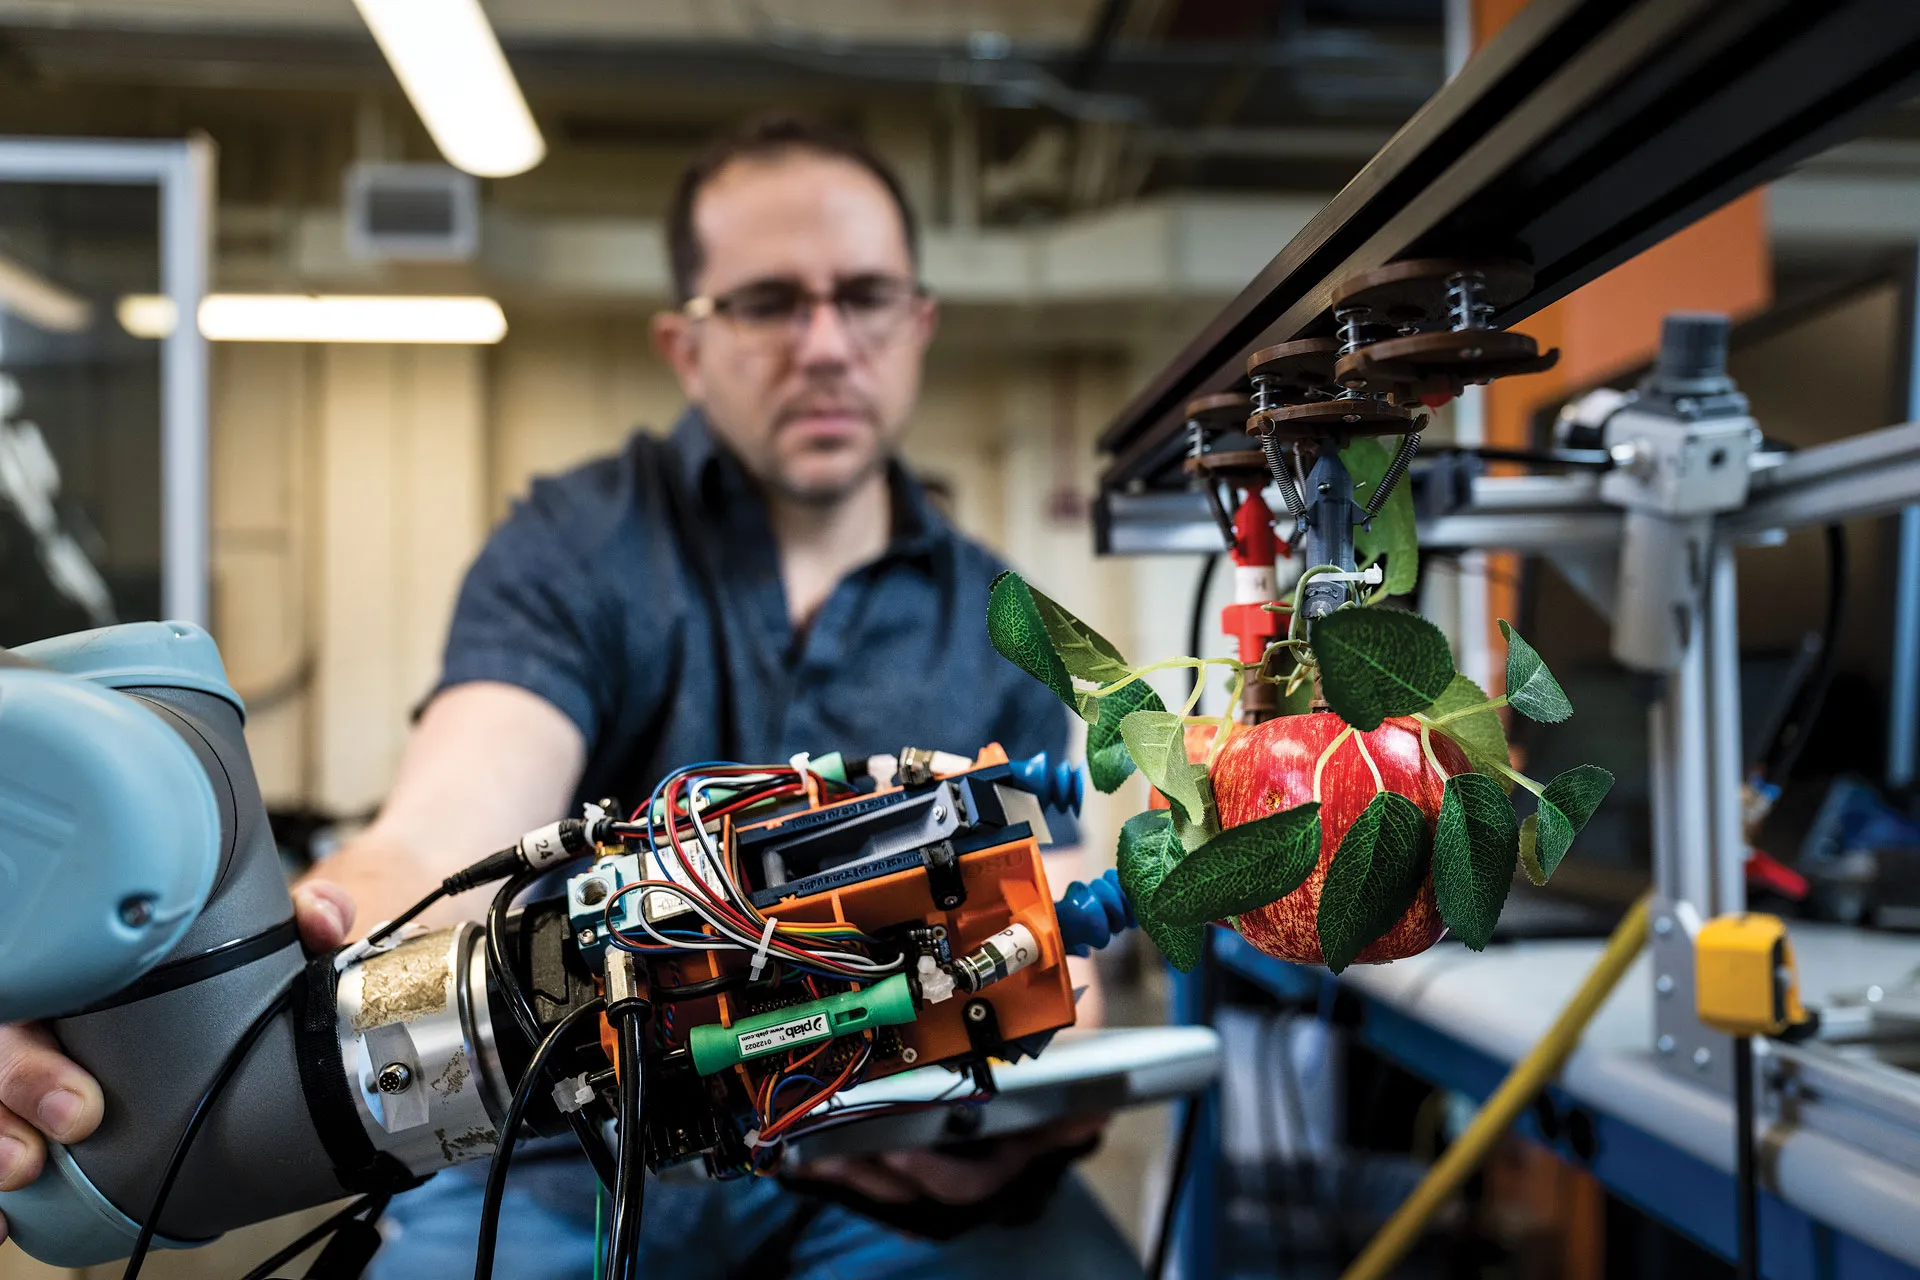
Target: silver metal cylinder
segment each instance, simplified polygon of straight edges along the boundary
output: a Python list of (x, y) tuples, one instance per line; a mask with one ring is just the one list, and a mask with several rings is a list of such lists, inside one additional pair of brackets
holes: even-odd
[(337, 1025), (343, 1065), (359, 1120), (373, 1145), (421, 1175), (491, 1154), (497, 1144), (497, 1127), (511, 1099), (511, 1088), (498, 1052), (486, 996), (486, 969), (481, 927), (469, 923), (423, 935), (350, 966), (339, 978)]

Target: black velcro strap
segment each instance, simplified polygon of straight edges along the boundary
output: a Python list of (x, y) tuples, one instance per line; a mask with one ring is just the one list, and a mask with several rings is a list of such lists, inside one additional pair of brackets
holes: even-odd
[(351, 1091), (353, 1086), (346, 1073), (337, 1031), (337, 976), (331, 952), (312, 959), (294, 989), (296, 1055), (303, 1090), (312, 1121), (333, 1166), (334, 1175), (345, 1193), (398, 1193), (424, 1182), (393, 1156), (377, 1149), (362, 1126)]

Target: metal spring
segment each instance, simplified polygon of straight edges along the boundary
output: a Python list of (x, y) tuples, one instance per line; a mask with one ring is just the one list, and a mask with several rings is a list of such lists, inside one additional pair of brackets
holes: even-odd
[(1370, 522), (1381, 512), (1399, 482), (1408, 470), (1420, 444), (1421, 432), (1415, 431), (1406, 434), (1377, 487), (1371, 503), (1366, 507), (1366, 517)]
[(1486, 301), (1486, 282), (1484, 273), (1475, 270), (1452, 274), (1446, 281), (1450, 325), (1455, 331), (1484, 329), (1488, 327), (1494, 307)]
[(1296, 531), (1308, 524), (1308, 512), (1304, 501), (1297, 487), (1283, 451), (1282, 444), (1275, 434), (1268, 432), (1261, 437), (1261, 448), (1284, 503), (1296, 521)]
[[(1372, 317), (1371, 309), (1363, 307), (1348, 307), (1337, 310), (1334, 314), (1338, 329), (1339, 355), (1347, 356), (1366, 344), (1365, 326)], [(1353, 400), (1367, 398), (1361, 390), (1353, 386), (1344, 386), (1333, 398), (1339, 400)]]

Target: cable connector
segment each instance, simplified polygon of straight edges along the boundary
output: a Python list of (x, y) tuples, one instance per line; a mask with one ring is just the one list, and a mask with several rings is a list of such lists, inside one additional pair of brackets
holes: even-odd
[(594, 1100), (597, 1091), (589, 1084), (586, 1072), (562, 1080), (553, 1085), (552, 1094), (556, 1107), (563, 1113), (571, 1113), (579, 1111)]
[(616, 838), (617, 823), (602, 812), (596, 817), (563, 819), (528, 832), (515, 844), (489, 855), (447, 878), (442, 885), (445, 895), (451, 896), (523, 871), (546, 871), (588, 853), (600, 842)]

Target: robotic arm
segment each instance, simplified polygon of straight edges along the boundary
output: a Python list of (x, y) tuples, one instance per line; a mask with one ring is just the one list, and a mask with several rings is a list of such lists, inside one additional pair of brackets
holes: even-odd
[[(116, 627), (0, 652), (0, 1021), (48, 1017), (66, 1051), (101, 1080), (107, 1120), (86, 1142), (52, 1149), (46, 1174), (0, 1201), (18, 1243), (37, 1259), (70, 1267), (205, 1242), (228, 1229), (358, 1193), (380, 1199), (458, 1162), (495, 1157), (494, 1201), (516, 1129), (577, 1134), (617, 1196), (614, 1274), (625, 1274), (619, 1240), (637, 1233), (644, 1167), (698, 1160), (717, 1178), (772, 1171), (789, 1139), (881, 1113), (838, 1098), (856, 1083), (939, 1063), (961, 1074), (952, 1096), (908, 1106), (954, 1107), (993, 1096), (991, 1062), (1035, 1053), (1075, 1015), (1064, 962), (1133, 923), (1112, 875), (1051, 900), (1039, 854), (1047, 807), (1079, 807), (1079, 775), (1042, 757), (1016, 763), (992, 745), (972, 761), (909, 749), (898, 757), (680, 769), (630, 816), (592, 806), (472, 865), (367, 941), (310, 962), (300, 950), (291, 906), (242, 737), (243, 712), (208, 635), (193, 626), (155, 623)], [(489, 921), (431, 932), (406, 923), (432, 899), (502, 880)], [(617, 1153), (598, 1135), (616, 1119)]]

